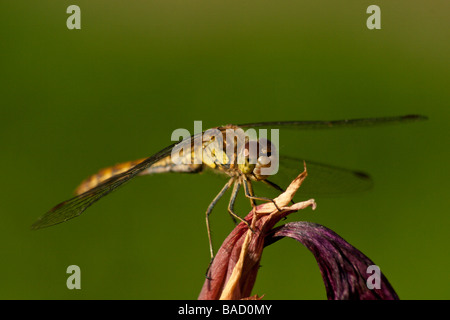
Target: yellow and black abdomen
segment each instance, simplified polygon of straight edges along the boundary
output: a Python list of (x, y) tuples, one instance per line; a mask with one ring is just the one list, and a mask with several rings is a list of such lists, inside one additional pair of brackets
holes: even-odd
[(134, 160), (136, 161), (130, 161), (112, 166), (101, 170), (97, 173), (84, 180), (77, 188), (75, 191), (75, 194), (78, 195), (88, 191), (89, 190), (94, 188), (111, 177), (129, 170), (130, 169), (145, 160), (145, 159)]
[[(133, 161), (130, 161), (112, 166), (101, 170), (97, 173), (89, 177), (80, 184), (75, 191), (76, 196), (88, 191), (96, 187), (113, 176), (120, 174), (127, 171), (147, 159), (145, 158)], [(158, 161), (143, 171), (138, 175), (146, 175), (158, 173), (173, 172), (196, 173), (202, 171), (203, 167), (202, 164), (175, 164), (171, 161), (171, 157), (169, 156)]]

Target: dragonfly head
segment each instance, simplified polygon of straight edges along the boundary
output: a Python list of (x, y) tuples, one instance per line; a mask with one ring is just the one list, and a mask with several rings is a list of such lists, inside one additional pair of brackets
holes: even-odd
[(278, 169), (278, 158), (276, 149), (272, 142), (266, 139), (259, 139), (258, 141), (252, 140), (246, 142), (242, 152), (241, 160), (238, 164), (239, 170), (244, 174), (252, 174), (258, 180), (264, 180), (271, 175), (276, 173)]

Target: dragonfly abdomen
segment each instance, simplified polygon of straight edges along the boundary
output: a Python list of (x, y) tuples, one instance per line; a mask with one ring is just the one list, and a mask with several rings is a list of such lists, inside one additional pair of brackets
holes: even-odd
[(86, 179), (79, 185), (75, 191), (75, 195), (79, 195), (88, 191), (94, 188), (111, 177), (124, 172), (135, 166), (146, 159), (139, 159), (139, 160), (124, 162), (126, 163), (121, 163), (101, 170), (97, 173), (91, 176)]
[[(82, 182), (75, 191), (76, 196), (88, 191), (96, 187), (113, 176), (120, 174), (132, 168), (145, 160), (145, 158), (133, 161), (130, 161), (106, 168), (91, 176)], [(138, 175), (146, 175), (159, 173), (174, 172), (196, 173), (202, 171), (203, 167), (202, 164), (175, 164), (171, 161), (171, 157), (169, 156), (158, 161), (140, 173)]]

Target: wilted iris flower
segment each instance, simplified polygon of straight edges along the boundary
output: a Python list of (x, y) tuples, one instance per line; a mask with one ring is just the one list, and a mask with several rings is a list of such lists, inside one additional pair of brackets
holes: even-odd
[(244, 219), (251, 223), (253, 233), (244, 223), (240, 223), (225, 240), (216, 255), (210, 269), (198, 299), (239, 299), (258, 298), (257, 295), (250, 297), (257, 275), (264, 246), (271, 245), (278, 240), (285, 237), (290, 237), (300, 242), (312, 252), (318, 263), (325, 284), (328, 300), (358, 299), (362, 300), (377, 299), (398, 299), (397, 295), (388, 281), (382, 273), (375, 274), (373, 283), (368, 268), (375, 265), (370, 259), (331, 230), (321, 225), (304, 221), (288, 223), (274, 229), (276, 224), (290, 213), (310, 207), (315, 210), (316, 205), (314, 199), (289, 205), (295, 193), (308, 174), (305, 169), (280, 196), (274, 199), (280, 212), (272, 202), (265, 203), (256, 207), (257, 215), (253, 209)]

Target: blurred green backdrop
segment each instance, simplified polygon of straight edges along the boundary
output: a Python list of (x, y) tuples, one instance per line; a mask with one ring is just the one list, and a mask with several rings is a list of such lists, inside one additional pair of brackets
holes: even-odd
[[(0, 299), (196, 299), (202, 285), (209, 256), (204, 214), (208, 204), (222, 186), (222, 181), (213, 175), (164, 175), (139, 178), (90, 207), (81, 217), (48, 229), (30, 232), (29, 226), (48, 209), (71, 196), (79, 182), (103, 167), (148, 156), (171, 144), (170, 135), (175, 128), (193, 129), (193, 120), (203, 120), (204, 129), (223, 124), (278, 120), (324, 120), (419, 113), (431, 117), (427, 122), (388, 127), (320, 132), (287, 132), (279, 138), (290, 147), (293, 155), (368, 172), (374, 177), (375, 187), (369, 192), (341, 197), (316, 197), (318, 210), (295, 213), (288, 219), (314, 221), (331, 228), (377, 263), (402, 299), (450, 299), (449, 214), (449, 168), (450, 29), (448, 1), (250, 1), (38, 1), (1, 1), (0, 38), (1, 151), (0, 236)], [(326, 299), (325, 289), (313, 254), (295, 241), (286, 239), (266, 248), (254, 292), (269, 299)], [(222, 200), (211, 217), (216, 249), (233, 227), (226, 211), (227, 200)], [(73, 3), (81, 8), (81, 30), (66, 29), (66, 8)], [(66, 268), (73, 263), (81, 268), (81, 290), (66, 289)], [(368, 30), (366, 8), (372, 4), (380, 5), (382, 30)], [(248, 204), (241, 196), (237, 210), (245, 215)]]

